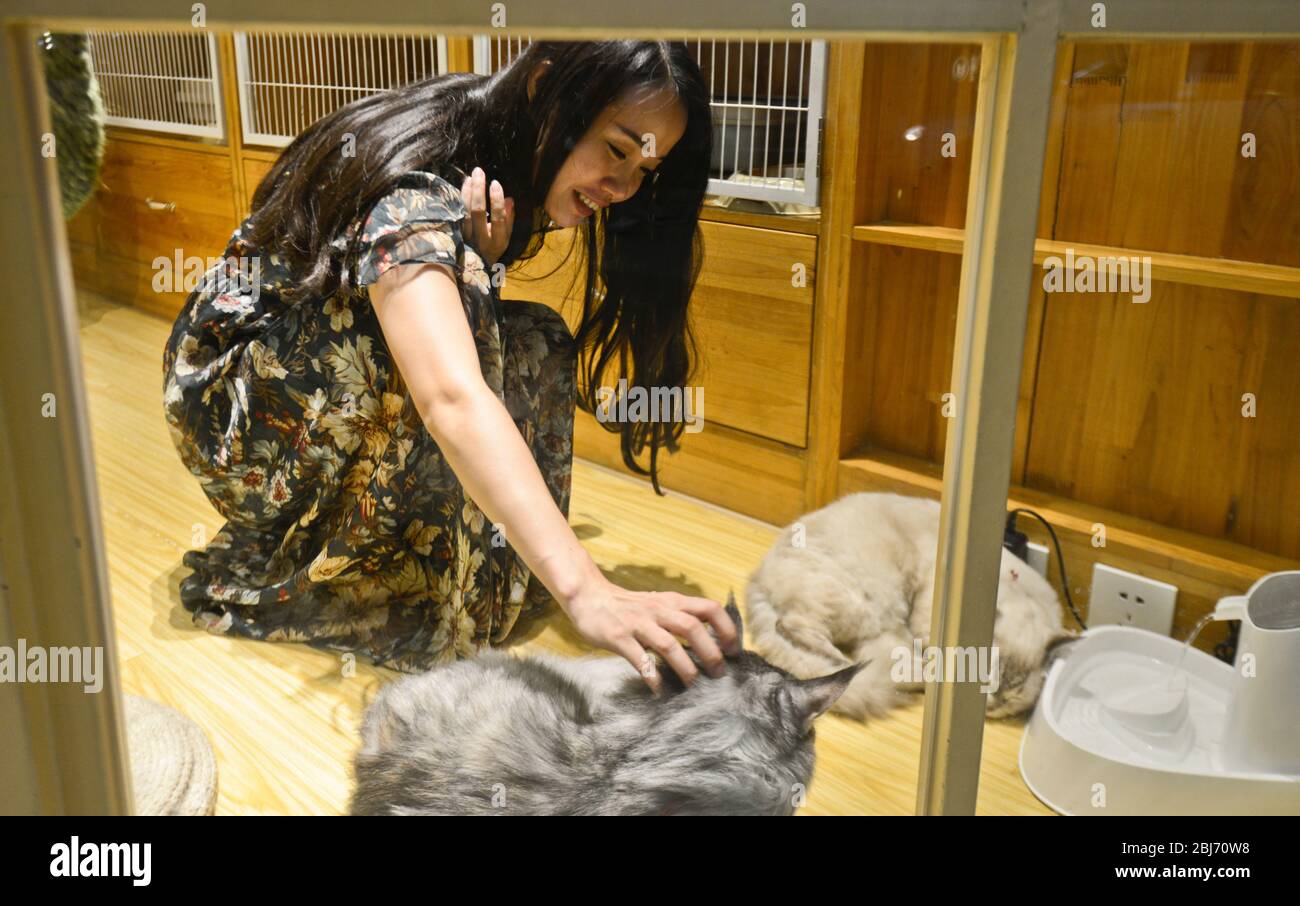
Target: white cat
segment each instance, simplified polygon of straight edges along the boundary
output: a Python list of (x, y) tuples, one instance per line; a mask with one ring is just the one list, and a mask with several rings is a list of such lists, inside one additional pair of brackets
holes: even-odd
[[(910, 653), (929, 644), (940, 506), (938, 501), (883, 493), (857, 493), (842, 498), (787, 526), (751, 577), (747, 589), (747, 623), (755, 649), (772, 663), (800, 677), (820, 676), (849, 665), (869, 660), (832, 709), (857, 718), (882, 715), (924, 689), (922, 666), (909, 656), (905, 668), (913, 681), (898, 682), (891, 675), (901, 658), (900, 648)], [(1000, 677), (988, 697), (987, 712), (990, 717), (1008, 717), (1031, 709), (1041, 690), (1049, 655), (1058, 644), (1078, 637), (1063, 630), (1059, 599), (1050, 584), (1027, 564), (1003, 548), (994, 636)], [(795, 530), (802, 525), (803, 546), (795, 546)]]

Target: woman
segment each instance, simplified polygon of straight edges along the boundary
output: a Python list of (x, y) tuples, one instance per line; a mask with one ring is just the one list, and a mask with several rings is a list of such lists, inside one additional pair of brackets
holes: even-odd
[[(254, 264), (255, 279), (231, 290), (229, 278), (247, 273), (227, 262), (190, 296), (175, 325), (164, 356), (166, 415), (177, 449), (227, 523), (208, 546), (185, 553), (181, 601), (212, 631), (355, 652), (396, 669), (418, 670), (504, 642), (520, 617), (536, 615), (555, 600), (587, 641), (628, 658), (657, 693), (661, 683), (647, 650), (656, 651), (689, 684), (698, 672), (677, 638), (687, 639), (711, 675), (722, 673), (722, 650), (739, 651), (735, 628), (719, 603), (674, 592), (630, 592), (603, 577), (567, 522), (574, 405), (594, 412), (606, 368), (616, 363), (630, 386), (682, 387), (691, 372), (685, 309), (699, 269), (697, 222), (711, 151), (709, 100), (700, 72), (682, 43), (532, 43), (512, 64), (492, 76), (449, 74), (356, 101), (317, 122), (288, 146), (253, 195), (253, 213), (235, 233), (225, 254)], [(587, 247), (583, 318), (575, 338), (557, 314), (540, 304), (499, 300), (495, 275), (538, 250), (549, 227), (579, 226)], [(658, 447), (673, 449), (684, 425), (654, 421), (616, 425), (627, 465), (648, 445), (656, 493)], [(579, 353), (586, 385), (580, 401), (574, 385)]]

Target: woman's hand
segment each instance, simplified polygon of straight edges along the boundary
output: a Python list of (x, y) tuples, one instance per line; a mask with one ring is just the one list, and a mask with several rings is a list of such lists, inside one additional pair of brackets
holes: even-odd
[[(514, 200), (504, 196), (504, 189), (495, 178), (488, 187), (485, 171), (476, 166), (462, 185), (462, 195), (471, 217), (462, 229), (465, 241), (471, 243), (490, 267), (496, 264), (508, 246), (514, 215)], [(491, 221), (487, 220), (489, 201), (491, 206)]]
[[(566, 609), (577, 631), (592, 644), (623, 656), (636, 668), (656, 695), (661, 694), (662, 682), (648, 649), (658, 652), (689, 687), (700, 672), (676, 637), (685, 638), (711, 675), (716, 678), (723, 674), (723, 648), (732, 656), (740, 653), (741, 643), (734, 624), (721, 604), (708, 599), (683, 595), (675, 592), (640, 592), (625, 590), (602, 577), (570, 599)], [(717, 640), (707, 631), (706, 623), (713, 627)]]

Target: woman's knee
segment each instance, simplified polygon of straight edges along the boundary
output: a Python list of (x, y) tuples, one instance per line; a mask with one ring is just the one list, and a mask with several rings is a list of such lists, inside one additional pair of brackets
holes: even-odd
[(572, 340), (572, 332), (562, 315), (552, 307), (543, 303), (524, 300), (508, 299), (503, 301), (506, 322), (511, 332), (515, 333), (531, 330), (540, 330), (549, 336), (555, 336)]

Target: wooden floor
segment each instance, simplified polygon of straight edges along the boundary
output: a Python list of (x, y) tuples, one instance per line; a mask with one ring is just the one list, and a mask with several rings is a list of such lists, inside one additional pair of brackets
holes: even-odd
[[(182, 554), (213, 535), (223, 523), (173, 449), (162, 413), (162, 353), (171, 325), (149, 314), (82, 293), (81, 339), (123, 686), (127, 690), (176, 707), (204, 727), (215, 747), (220, 775), (219, 814), (340, 814), (346, 809), (360, 713), (379, 685), (399, 674), (358, 662), (354, 676), (344, 676), (339, 657), (298, 645), (214, 637), (193, 626), (178, 599)], [(570, 517), (575, 530), (609, 578), (629, 588), (676, 590), (724, 601), (729, 588), (742, 595), (746, 578), (777, 534), (773, 527), (676, 494), (658, 499), (645, 483), (579, 460), (575, 463)], [(922, 708), (919, 702), (883, 720), (862, 724), (831, 714), (819, 720), (817, 769), (802, 814), (906, 815), (914, 812)], [(1026, 788), (1016, 767), (1022, 721), (991, 721), (986, 724), (978, 814), (1051, 814)], [(554, 621), (534, 631), (518, 650), (580, 654), (586, 647), (568, 625)]]

